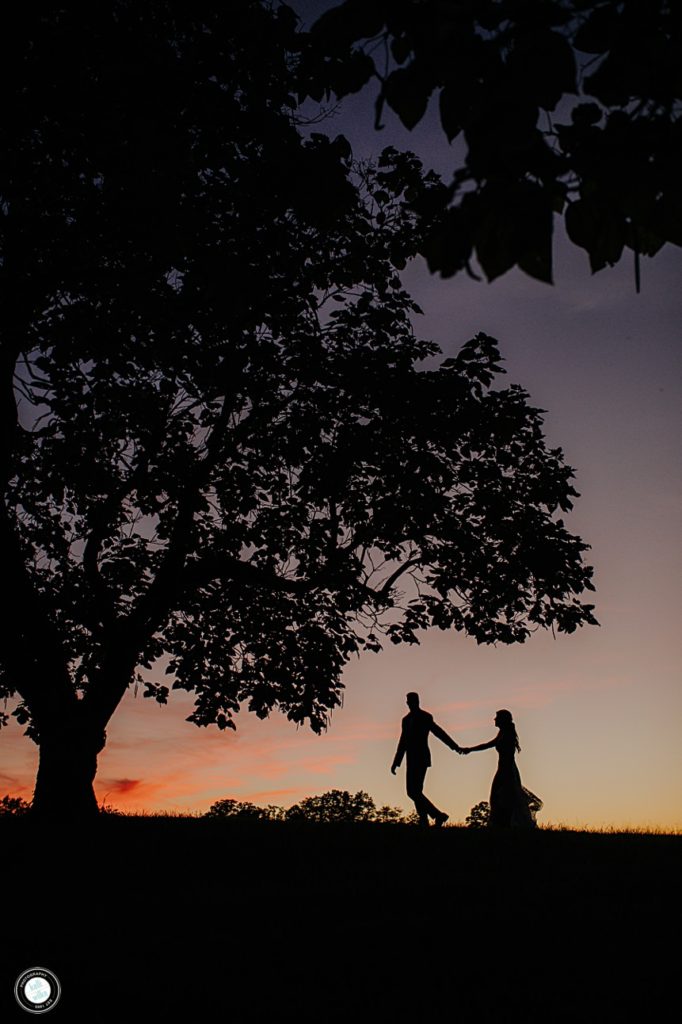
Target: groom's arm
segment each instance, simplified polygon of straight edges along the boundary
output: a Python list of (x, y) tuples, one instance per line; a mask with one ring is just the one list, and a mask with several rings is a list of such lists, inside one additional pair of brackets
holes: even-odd
[(395, 774), (395, 770), (399, 767), (402, 762), (406, 750), (405, 731), (403, 727), (401, 734), (395, 756), (394, 757), (391, 769), (392, 774)]
[(459, 752), (462, 750), (457, 743), (439, 726), (432, 720), (430, 727), (430, 731), (448, 747)]

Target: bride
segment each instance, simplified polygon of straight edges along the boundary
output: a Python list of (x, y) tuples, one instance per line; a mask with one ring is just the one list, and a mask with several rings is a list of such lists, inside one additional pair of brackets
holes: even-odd
[(542, 808), (542, 801), (536, 796), (522, 786), (518, 769), (515, 762), (515, 753), (521, 750), (511, 712), (507, 710), (499, 710), (493, 720), (499, 731), (495, 739), (475, 746), (461, 749), (462, 754), (494, 748), (498, 751), (498, 768), (492, 783), (490, 798), (490, 812), (488, 824), (494, 826), (535, 828), (535, 814)]

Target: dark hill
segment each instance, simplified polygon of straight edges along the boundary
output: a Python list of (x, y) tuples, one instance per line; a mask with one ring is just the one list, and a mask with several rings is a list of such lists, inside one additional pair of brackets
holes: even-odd
[(422, 830), (403, 825), (327, 826), (163, 818), (119, 818), (109, 816), (84, 830), (40, 826), (25, 819), (0, 821), (4, 868), (3, 929), (8, 945), (2, 964), (2, 1019), (29, 1019), (14, 1003), (11, 989), (20, 971), (38, 965), (54, 970), (62, 984), (62, 1000), (49, 1014), (49, 1022), (165, 1021), (171, 1013), (192, 1024), (296, 1021), (337, 1022), (470, 1021), (523, 1022), (656, 1020), (674, 987), (676, 946), (664, 937), (679, 921), (682, 836), (583, 833), (544, 831), (523, 835), (454, 828)]

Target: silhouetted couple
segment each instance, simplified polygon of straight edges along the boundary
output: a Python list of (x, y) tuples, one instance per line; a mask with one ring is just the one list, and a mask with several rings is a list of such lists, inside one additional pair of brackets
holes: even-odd
[(515, 760), (515, 752), (520, 750), (516, 729), (510, 711), (498, 710), (494, 720), (499, 732), (492, 741), (468, 748), (460, 747), (434, 720), (432, 715), (420, 708), (418, 693), (407, 693), (407, 704), (411, 711), (403, 718), (400, 740), (390, 771), (394, 774), (406, 755), (406, 789), (408, 797), (414, 802), (420, 825), (428, 826), (430, 817), (438, 827), (448, 820), (448, 815), (437, 808), (423, 793), (426, 772), (432, 763), (427, 738), (431, 732), (451, 749), (463, 754), (494, 748), (498, 751), (498, 768), (491, 787), (489, 825), (507, 827), (535, 827), (535, 812), (542, 807), (542, 801), (522, 786)]

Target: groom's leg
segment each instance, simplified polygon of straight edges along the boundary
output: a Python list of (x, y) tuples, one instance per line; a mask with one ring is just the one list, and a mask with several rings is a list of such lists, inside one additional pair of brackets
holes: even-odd
[(443, 813), (424, 795), (423, 790), (427, 765), (408, 766), (406, 779), (407, 795), (415, 802), (415, 807), (421, 823), (428, 824), (429, 815), (435, 820), (443, 817)]
[(423, 793), (423, 788), (427, 767), (426, 765), (416, 764), (418, 765), (408, 765), (406, 775), (406, 783), (407, 795), (414, 803), (421, 824), (428, 825), (428, 816), (435, 817), (440, 813)]
[(422, 805), (429, 816), (435, 819), (443, 816), (443, 813), (422, 793)]

